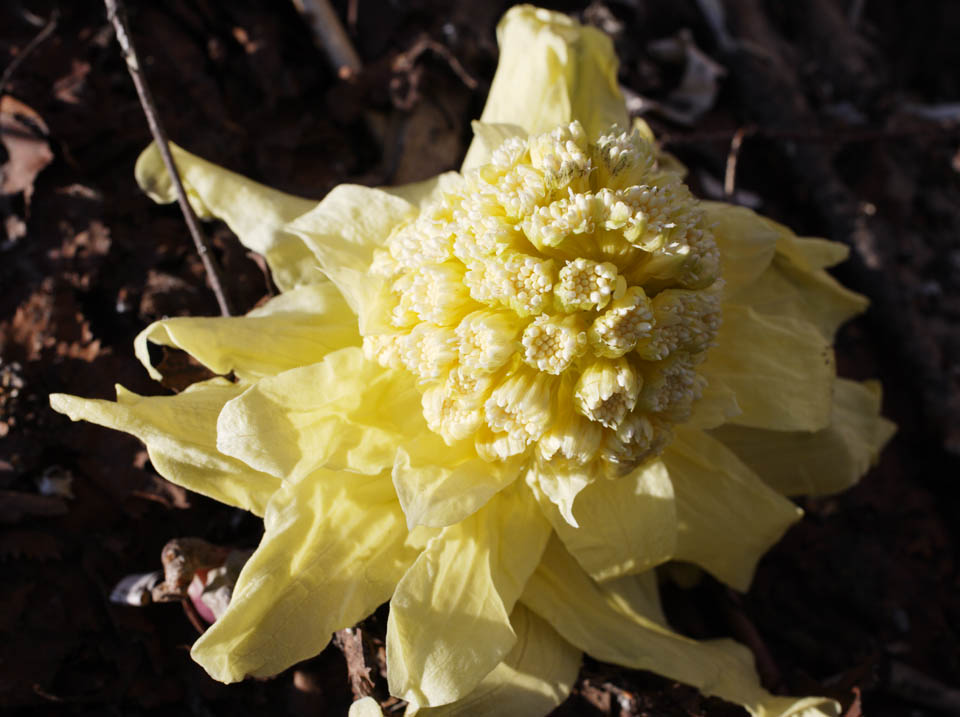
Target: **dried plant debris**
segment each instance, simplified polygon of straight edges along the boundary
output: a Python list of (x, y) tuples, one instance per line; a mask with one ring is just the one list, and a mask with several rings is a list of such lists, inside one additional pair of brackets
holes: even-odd
[(54, 156), (47, 139), (49, 131), (41, 116), (27, 105), (9, 95), (2, 95), (0, 99), (0, 137), (7, 159), (0, 167), (0, 215), (4, 216), (6, 242), (13, 242), (26, 235), (26, 222), (34, 189), (34, 183), (39, 173), (53, 161)]
[(674, 36), (655, 41), (648, 46), (649, 53), (656, 59), (666, 63), (680, 64), (684, 70), (679, 85), (670, 91), (665, 100), (654, 104), (652, 108), (666, 118), (683, 125), (693, 125), (703, 115), (713, 107), (719, 90), (719, 82), (727, 73), (726, 69), (697, 46), (689, 29), (684, 28)]
[(121, 579), (111, 590), (109, 598), (111, 602), (141, 607), (153, 602), (152, 595), (153, 589), (163, 582), (164, 576), (160, 570), (144, 573), (130, 574)]

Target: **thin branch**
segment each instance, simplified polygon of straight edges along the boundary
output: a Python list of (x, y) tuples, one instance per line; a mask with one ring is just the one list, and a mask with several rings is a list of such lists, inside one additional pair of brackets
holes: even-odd
[(727, 159), (724, 181), (724, 195), (728, 200), (734, 196), (737, 165), (741, 147), (749, 128), (741, 127), (735, 134), (731, 141)]
[(357, 32), (358, 12), (358, 8), (359, 0), (348, 0), (347, 13), (347, 23), (351, 34), (355, 36)]
[(960, 714), (960, 690), (947, 685), (932, 678), (907, 664), (894, 659), (890, 664), (886, 682), (886, 687), (889, 692), (901, 698), (946, 714)]
[(185, 614), (193, 626), (201, 636), (205, 632), (206, 628), (198, 610), (189, 597), (185, 597), (180, 601)]
[(6, 87), (13, 75), (19, 67), (35, 49), (47, 39), (56, 29), (59, 17), (59, 10), (54, 8), (48, 21), (41, 31), (28, 43), (24, 49), (15, 56), (0, 77), (0, 96), (4, 93)]
[(409, 73), (413, 70), (417, 61), (427, 50), (431, 50), (442, 58), (468, 89), (475, 90), (479, 85), (478, 80), (472, 76), (447, 47), (424, 34), (407, 50), (397, 55), (392, 62), (392, 71)]
[(165, 166), (173, 182), (179, 205), (204, 267), (223, 316), (231, 316), (232, 310), (224, 290), (220, 271), (206, 238), (201, 230), (195, 213), (187, 198), (180, 176), (169, 148), (167, 135), (161, 123), (154, 99), (142, 71), (133, 41), (130, 33), (122, 0), (104, 0), (108, 18), (112, 24), (149, 125), (151, 132), (159, 150)]
[(315, 43), (322, 48), (341, 79), (347, 79), (358, 74), (362, 68), (361, 61), (342, 25), (336, 13), (331, 6), (329, 0), (293, 0), (294, 5), (309, 24), (313, 32)]
[(352, 691), (356, 700), (372, 695), (375, 686), (370, 674), (370, 669), (364, 647), (363, 633), (359, 627), (342, 629), (334, 633), (333, 641), (339, 647), (345, 658)]

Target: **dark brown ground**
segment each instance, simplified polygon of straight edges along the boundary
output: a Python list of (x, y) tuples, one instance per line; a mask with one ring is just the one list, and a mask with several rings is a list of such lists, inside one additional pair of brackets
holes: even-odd
[[(698, 46), (727, 70), (712, 108), (690, 128), (653, 115), (650, 123), (691, 169), (691, 182), (702, 195), (723, 180), (731, 137), (739, 127), (753, 127), (740, 152), (735, 184), (758, 198), (761, 210), (806, 234), (827, 236), (854, 246), (854, 257), (836, 274), (875, 302), (870, 312), (841, 332), (837, 352), (843, 374), (883, 379), (887, 414), (901, 426), (878, 467), (847, 495), (803, 503), (808, 515), (763, 562), (752, 590), (742, 599), (709, 582), (691, 591), (666, 589), (673, 623), (692, 636), (734, 635), (756, 649), (767, 686), (785, 693), (832, 694), (855, 716), (881, 717), (960, 714), (960, 599), (957, 559), (959, 502), (951, 492), (960, 460), (960, 135), (957, 109), (942, 105), (960, 101), (960, 5), (952, 0), (809, 0), (793, 3), (728, 0), (726, 41), (712, 29), (693, 0), (611, 0), (592, 4), (585, 17), (613, 32), (623, 63), (620, 81), (639, 95), (667, 102), (680, 83), (683, 69), (653, 55), (649, 43), (688, 28)], [(11, 76), (6, 93), (28, 107), (3, 106), (11, 114), (37, 114), (3, 134), (8, 193), (0, 203), (0, 409), (0, 707), (4, 714), (159, 715), (343, 714), (352, 698), (342, 657), (335, 647), (271, 680), (224, 686), (212, 682), (187, 656), (196, 632), (178, 604), (133, 608), (108, 603), (110, 589), (123, 575), (158, 568), (160, 548), (170, 537), (199, 536), (221, 545), (255, 546), (260, 526), (251, 516), (185, 493), (156, 476), (136, 439), (53, 415), (45, 397), (54, 390), (108, 398), (116, 381), (137, 392), (158, 392), (132, 356), (132, 339), (147, 323), (164, 315), (212, 315), (217, 310), (177, 209), (152, 205), (132, 180), (133, 162), (150, 135), (99, 1), (59, 2), (59, 25)], [(293, 7), (287, 2), (173, 0), (129, 3), (131, 20), (169, 135), (193, 152), (281, 189), (318, 198), (339, 182), (400, 183), (457, 167), (495, 68), (494, 24), (504, 3), (358, 0), (356, 22), (347, 25), (367, 69), (351, 82), (339, 82)], [(735, 715), (743, 712), (655, 676), (588, 661), (562, 715)], [(209, 226), (234, 304), (247, 311), (270, 290), (269, 278), (223, 225)], [(6, 0), (0, 7), (0, 67), (6, 67), (41, 28), (28, 22), (29, 12), (46, 19), (56, 3)], [(41, 477), (72, 477), (73, 498), (40, 495)], [(478, 84), (472, 89), (437, 49), (416, 50), (425, 37), (447, 49)], [(918, 116), (931, 106), (945, 113), (943, 121)], [(40, 166), (52, 160), (32, 182), (31, 163)], [(863, 693), (862, 705), (851, 705), (855, 687)], [(560, 9), (583, 12), (583, 4), (567, 3)]]

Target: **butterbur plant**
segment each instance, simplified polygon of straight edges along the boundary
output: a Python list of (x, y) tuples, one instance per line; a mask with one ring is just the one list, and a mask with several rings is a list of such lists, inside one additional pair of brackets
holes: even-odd
[[(804, 238), (746, 209), (694, 199), (675, 160), (660, 153), (646, 124), (629, 121), (616, 81), (616, 59), (608, 38), (561, 15), (523, 5), (509, 11), (497, 29), (502, 57), (462, 171), (392, 190), (340, 185), (319, 203), (281, 194), (175, 149), (176, 160), (197, 213), (224, 219), (247, 247), (264, 254), (282, 294), (241, 318), (167, 318), (148, 327), (136, 340), (136, 352), (152, 376), (148, 342), (183, 349), (219, 375), (173, 396), (142, 397), (119, 387), (116, 403), (54, 394), (52, 406), (68, 415), (134, 434), (146, 444), (153, 465), (167, 480), (264, 517), (265, 536), (240, 574), (228, 609), (193, 645), (192, 657), (220, 682), (268, 676), (323, 650), (335, 630), (353, 625), (389, 600), (386, 652), (390, 693), (409, 702), (406, 714), (545, 715), (568, 696), (583, 655), (651, 671), (744, 706), (754, 717), (837, 715), (830, 699), (774, 697), (760, 686), (749, 650), (730, 640), (694, 641), (671, 630), (661, 608), (655, 567), (671, 560), (691, 562), (735, 589), (747, 590), (758, 559), (802, 513), (786, 496), (841, 491), (863, 475), (893, 430), (879, 414), (879, 386), (836, 378), (831, 345), (836, 328), (867, 305), (824, 272), (847, 254), (836, 242)], [(173, 189), (154, 146), (137, 162), (137, 180), (156, 201), (173, 201)]]

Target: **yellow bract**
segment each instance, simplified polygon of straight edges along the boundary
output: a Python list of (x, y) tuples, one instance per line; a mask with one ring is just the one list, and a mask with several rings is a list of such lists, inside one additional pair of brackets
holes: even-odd
[[(249, 248), (263, 253), (283, 294), (242, 318), (170, 318), (148, 326), (136, 341), (136, 353), (153, 377), (148, 342), (184, 349), (221, 376), (173, 396), (140, 397), (119, 388), (117, 403), (52, 395), (55, 410), (134, 434), (146, 443), (153, 466), (170, 481), (264, 516), (264, 539), (241, 573), (229, 609), (194, 645), (192, 656), (219, 681), (270, 675), (322, 650), (335, 630), (350, 626), (390, 599), (386, 655), (391, 693), (409, 701), (408, 715), (545, 715), (570, 692), (583, 650), (602, 660), (654, 671), (742, 705), (755, 717), (836, 715), (835, 702), (771, 696), (760, 687), (748, 650), (730, 641), (696, 642), (669, 630), (661, 610), (654, 567), (672, 559), (693, 562), (736, 589), (747, 589), (759, 558), (801, 514), (786, 495), (840, 491), (869, 468), (894, 428), (879, 416), (879, 386), (836, 379), (831, 345), (836, 327), (866, 305), (823, 271), (846, 256), (842, 246), (804, 238), (745, 209), (696, 201), (681, 181), (682, 167), (659, 152), (646, 124), (630, 125), (616, 82), (616, 59), (606, 36), (558, 14), (523, 5), (508, 12), (500, 26), (501, 61), (462, 171), (393, 190), (341, 185), (319, 202), (284, 195), (173, 148), (191, 200), (201, 215), (223, 218)], [(174, 200), (170, 182), (152, 146), (137, 163), (137, 179), (156, 201)], [(380, 714), (368, 698), (351, 707), (353, 717)]]

